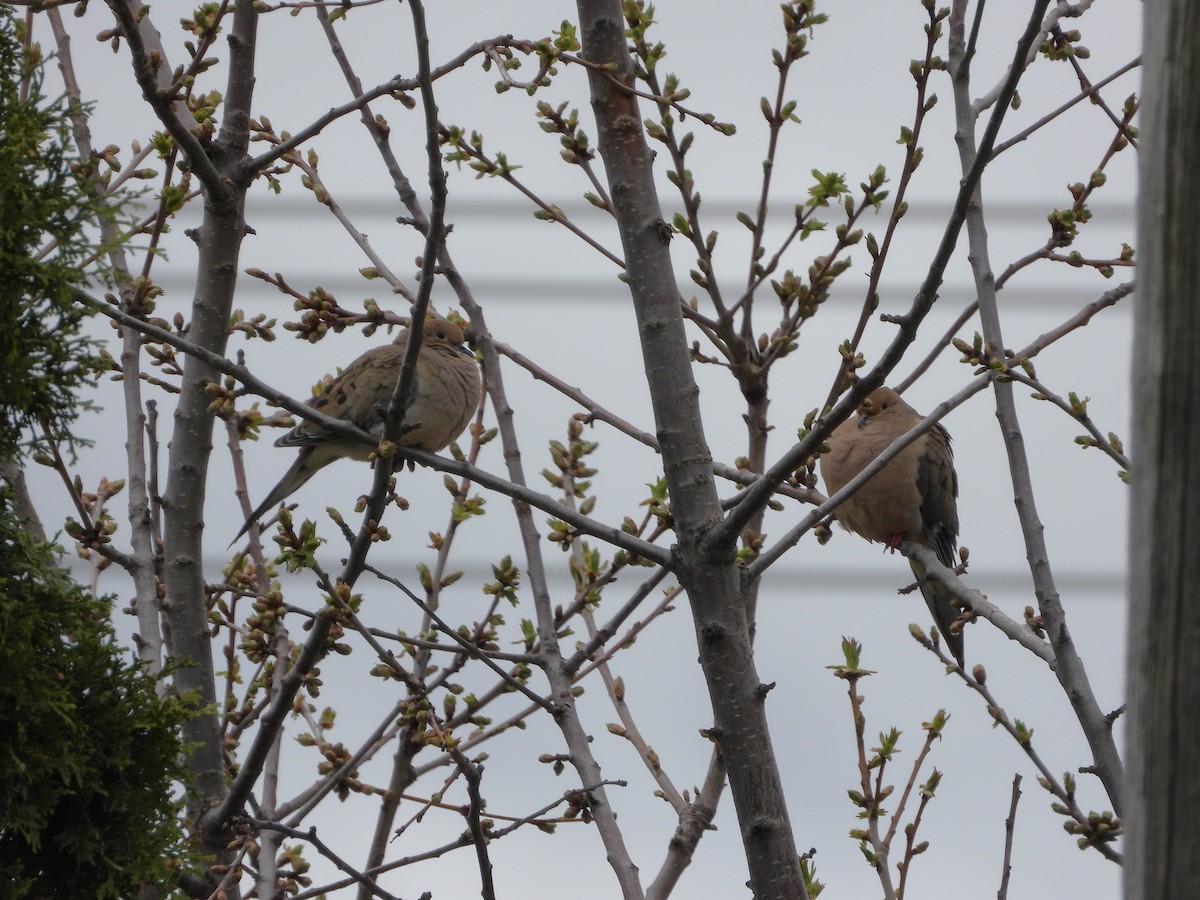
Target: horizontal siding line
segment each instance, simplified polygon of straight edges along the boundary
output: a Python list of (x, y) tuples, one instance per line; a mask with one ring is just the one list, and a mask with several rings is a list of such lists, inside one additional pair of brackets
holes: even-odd
[[(477, 299), (486, 306), (490, 298), (523, 299), (540, 302), (563, 300), (594, 302), (628, 300), (627, 288), (615, 277), (607, 278), (585, 274), (579, 278), (531, 277), (476, 275), (468, 281)], [(1132, 273), (1118, 271), (1114, 277), (1089, 288), (1058, 286), (1004, 288), (999, 295), (1001, 309), (1017, 307), (1025, 311), (1049, 306), (1056, 311), (1080, 308), (1125, 281)], [(288, 271), (282, 274), (293, 289), (305, 293), (319, 286), (340, 299), (344, 306), (357, 310), (363, 299), (369, 297), (384, 301), (393, 295), (385, 282), (378, 280), (369, 281), (355, 274)], [(236, 304), (244, 309), (281, 315), (291, 311), (293, 300), (266, 284), (243, 274), (239, 281)], [(165, 269), (156, 282), (170, 294), (190, 296), (195, 278), (177, 267)], [(943, 307), (953, 306), (956, 310), (975, 297), (974, 287), (964, 284), (944, 284), (939, 294)], [(885, 306), (908, 302), (918, 291), (917, 285), (896, 286), (884, 283), (879, 290)], [(862, 293), (852, 288), (835, 288), (831, 295), (833, 303), (856, 303)], [(702, 290), (691, 282), (681, 282), (679, 288), (682, 297), (703, 296)], [(438, 289), (435, 300), (454, 303), (449, 290), (443, 287)], [(763, 301), (774, 300), (771, 288), (766, 286), (758, 292)], [(1117, 304), (1117, 309), (1129, 309), (1129, 300)], [(726, 297), (737, 294), (738, 288), (727, 290)]]
[[(525, 198), (455, 197), (451, 197), (448, 206), (448, 219), (525, 220), (536, 223), (532, 216), (535, 205)], [(989, 223), (1027, 223), (1030, 217), (1044, 217), (1053, 209), (1070, 207), (1070, 197), (1064, 192), (1044, 199), (999, 200), (985, 201), (984, 210)], [(285, 218), (293, 219), (303, 211), (324, 212), (305, 189), (298, 188), (278, 196), (250, 195), (246, 212), (250, 219)], [(351, 217), (362, 216), (390, 219), (408, 214), (397, 199), (372, 196), (351, 195), (337, 197), (339, 204)], [(1135, 202), (1130, 200), (1100, 200), (1089, 204), (1094, 223), (1090, 227), (1114, 224), (1113, 220), (1125, 220), (1132, 229), (1136, 211)], [(705, 196), (701, 208), (701, 218), (719, 217), (733, 219), (740, 210), (753, 215), (758, 199), (712, 198)], [(942, 223), (950, 214), (953, 201), (910, 201), (904, 220), (924, 225)], [(544, 199), (557, 205), (568, 217), (605, 219), (607, 215), (577, 196), (566, 201), (547, 194)], [(770, 218), (777, 223), (790, 218), (796, 202), (777, 199), (769, 204)], [(890, 208), (885, 205), (878, 216), (866, 216), (859, 224), (869, 229), (874, 221), (885, 222)], [(199, 206), (185, 208), (182, 217), (199, 218)], [(833, 208), (820, 218), (836, 222), (841, 210)], [(668, 201), (665, 218), (671, 219), (679, 210)], [(148, 210), (151, 204), (142, 204)]]
[[(906, 569), (893, 574), (865, 571), (857, 567), (777, 565), (770, 570), (764, 583), (765, 593), (793, 593), (807, 599), (822, 600), (831, 594), (843, 590), (878, 592), (882, 596), (893, 596), (912, 581)], [(1124, 570), (1066, 570), (1055, 568), (1055, 580), (1068, 602), (1090, 599), (1089, 594), (1124, 597), (1127, 574)], [(1029, 603), (1034, 603), (1032, 583), (1028, 571), (1019, 568), (970, 571), (962, 578), (966, 584), (987, 594), (1022, 592), (1029, 594)], [(492, 581), (491, 560), (471, 560), (447, 565), (447, 572), (462, 571), (465, 576), (454, 585), (456, 590)], [(418, 559), (402, 560), (372, 556), (373, 566), (416, 585)], [(642, 579), (629, 577), (608, 588), (609, 596), (619, 596)], [(570, 587), (569, 574), (550, 571), (548, 575), (555, 591)], [(230, 556), (218, 554), (204, 554), (205, 568), (227, 565)], [(282, 579), (303, 578), (298, 575), (283, 575)]]

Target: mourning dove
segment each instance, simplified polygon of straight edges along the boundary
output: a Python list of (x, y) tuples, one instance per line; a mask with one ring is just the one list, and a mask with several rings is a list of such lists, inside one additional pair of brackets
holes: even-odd
[[(959, 525), (956, 508), (957, 486), (950, 435), (938, 424), (911, 443), (835, 510), (836, 517), (843, 526), (872, 542), (881, 542), (893, 550), (906, 540), (932, 548), (945, 566), (954, 568)], [(830, 497), (840, 490), (897, 439), (922, 421), (922, 417), (891, 388), (879, 387), (862, 402), (857, 415), (841, 424), (828, 439), (830, 450), (821, 456), (820, 467)], [(910, 559), (915, 577), (942, 636), (959, 665), (963, 666), (963, 637), (949, 628), (959, 615), (949, 591), (935, 580), (927, 579), (924, 567)]]
[[(402, 430), (396, 444), (435, 452), (445, 447), (463, 431), (480, 402), (480, 378), (474, 358), (462, 345), (465, 337), (460, 326), (439, 317), (429, 316), (426, 321), (421, 350), (417, 358), (412, 400), (404, 415)], [(306, 404), (332, 418), (346, 421), (377, 437), (382, 437), (385, 411), (395, 390), (410, 332), (405, 328), (391, 344), (367, 350)], [(237, 541), (255, 521), (302, 486), (320, 469), (340, 458), (367, 460), (374, 448), (331, 431), (314, 422), (305, 419), (274, 443), (278, 447), (300, 447), (299, 456), (263, 501), (251, 514), (233, 541)]]

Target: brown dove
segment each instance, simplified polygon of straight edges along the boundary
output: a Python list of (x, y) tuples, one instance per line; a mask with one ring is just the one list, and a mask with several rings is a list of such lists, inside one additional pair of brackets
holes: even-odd
[[(893, 550), (906, 540), (932, 548), (945, 566), (954, 568), (959, 525), (956, 507), (957, 487), (950, 436), (942, 426), (937, 425), (911, 443), (835, 510), (836, 517), (843, 526), (872, 542), (881, 542)], [(841, 424), (828, 439), (830, 451), (821, 455), (820, 468), (830, 497), (840, 490), (898, 438), (922, 421), (922, 417), (891, 388), (879, 387), (862, 402), (857, 415)], [(927, 577), (923, 566), (914, 560), (910, 561), (916, 580), (945, 642), (959, 664), (963, 666), (963, 635), (949, 628), (959, 615), (947, 588)]]
[[(463, 431), (479, 404), (480, 380), (474, 357), (462, 346), (465, 336), (460, 326), (432, 315), (426, 321), (421, 349), (417, 358), (413, 398), (403, 417), (404, 430), (396, 442), (401, 446), (419, 448), (434, 452), (443, 449)], [(345, 369), (306, 404), (332, 418), (344, 420), (377, 437), (382, 437), (385, 411), (397, 384), (410, 332), (405, 328), (390, 345), (373, 348), (352, 361)], [(300, 448), (299, 456), (259, 506), (251, 514), (235, 538), (235, 542), (249, 529), (250, 525), (306, 483), (319, 470), (342, 457), (366, 461), (375, 448), (337, 434), (312, 421), (304, 420), (275, 442), (275, 446)]]

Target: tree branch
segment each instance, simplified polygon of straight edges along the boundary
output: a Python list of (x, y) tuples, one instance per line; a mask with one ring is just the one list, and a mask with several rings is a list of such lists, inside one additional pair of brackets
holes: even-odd
[[(1123, 776), (1123, 765), (1115, 745), (1111, 726), (1100, 709), (1066, 624), (1065, 614), (1054, 582), (1042, 525), (1037, 512), (1028, 461), (1014, 403), (1011, 381), (994, 379), (993, 390), (1016, 499), (1016, 505), (1040, 609), (1056, 660), (1055, 672), (1075, 712), (1094, 756), (1096, 773), (1104, 785), (1115, 810), (1120, 813)], [(951, 16), (950, 65), (957, 121), (956, 135), (963, 172), (973, 171), (991, 156), (993, 127), (1007, 106), (1012, 93), (1001, 93), (978, 149), (974, 145), (976, 105), (969, 99), (969, 73), (963, 59), (965, 0), (955, 0)], [(1003, 348), (1004, 344), (983, 216), (981, 193), (976, 185), (967, 216), (971, 266), (979, 299), (984, 338), (989, 347)], [(1024, 36), (1031, 40), (1041, 33), (1041, 19), (1048, 2), (1038, 0)], [(1011, 66), (1009, 80), (1014, 86), (1022, 68), (1023, 55), (1018, 55)]]
[(195, 124), (192, 114), (179, 108), (178, 99), (165, 93), (172, 87), (169, 66), (160, 35), (148, 14), (149, 9), (138, 0), (106, 0), (120, 27), (120, 34), (129, 44), (134, 74), (143, 95), (168, 133), (183, 152), (200, 182), (216, 197), (226, 196), (227, 190), (223, 178), (192, 129)]
[[(625, 25), (619, 0), (577, 0), (584, 56), (591, 64), (589, 75), (598, 139), (620, 235), (673, 512), (677, 542), (675, 570), (689, 598), (714, 716), (712, 735), (725, 757), (739, 760), (729, 776), (753, 888), (760, 900), (807, 897), (766, 719), (763, 687), (756, 672), (741, 586), (732, 548), (736, 532), (725, 542), (711, 542), (709, 533), (722, 516), (703, 430), (677, 287), (668, 246), (670, 228), (663, 220), (636, 97), (631, 93), (635, 68), (626, 45)], [(642, 896), (635, 869), (618, 872), (626, 898)]]
[(302, 840), (310, 844), (323, 856), (333, 862), (336, 867), (350, 876), (352, 880), (363, 886), (373, 895), (388, 900), (400, 900), (396, 896), (380, 888), (375, 879), (355, 869), (320, 839), (315, 826), (303, 831), (280, 823), (249, 817), (238, 820), (259, 831), (273, 831), (294, 839)]

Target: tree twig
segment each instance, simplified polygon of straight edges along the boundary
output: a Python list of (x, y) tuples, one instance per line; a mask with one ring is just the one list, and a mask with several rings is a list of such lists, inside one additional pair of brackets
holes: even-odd
[(1000, 886), (997, 895), (997, 900), (1007, 900), (1008, 889), (1012, 868), (1011, 863), (1015, 831), (1017, 807), (1022, 793), (1020, 789), (1022, 778), (1020, 774), (1016, 773), (1013, 778), (1012, 793), (1009, 812), (1005, 820), (1005, 838)]
[(272, 821), (250, 817), (238, 820), (259, 831), (273, 831), (294, 839), (302, 840), (310, 844), (323, 856), (328, 859), (339, 869), (349, 875), (351, 879), (364, 887), (373, 895), (386, 900), (400, 900), (396, 896), (382, 889), (375, 879), (355, 869), (318, 837), (316, 826), (311, 826), (305, 831)]

